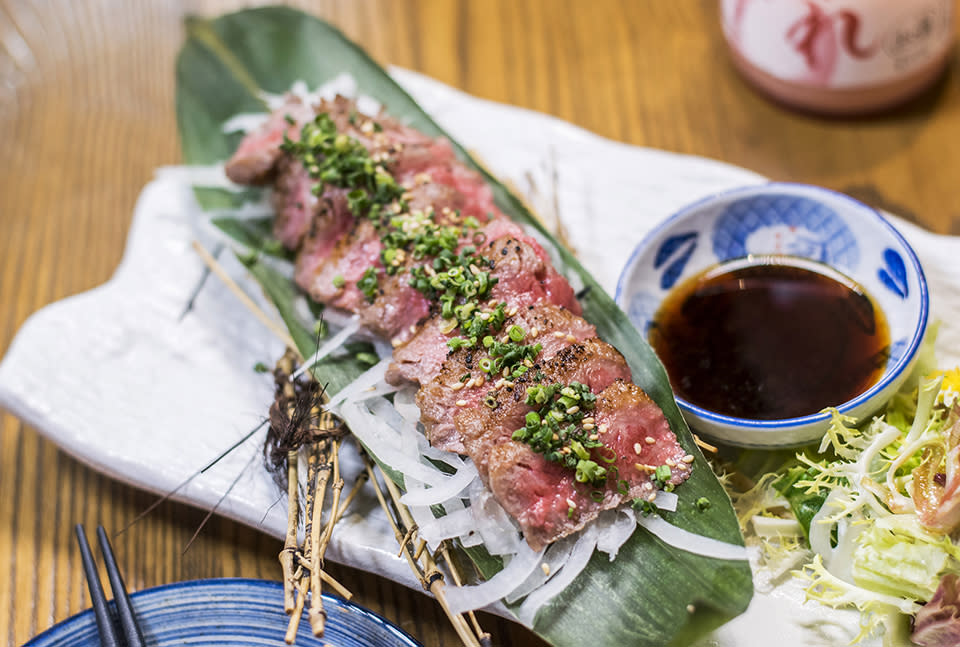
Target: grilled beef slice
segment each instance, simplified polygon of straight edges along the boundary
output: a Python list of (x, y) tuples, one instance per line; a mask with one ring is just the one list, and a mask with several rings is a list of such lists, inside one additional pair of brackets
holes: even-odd
[[(447, 354), (445, 343), (442, 349), (437, 348), (444, 357), (439, 374), (423, 384), (416, 397), (427, 438), (434, 447), (460, 453), (465, 451), (462, 440), (454, 425), (454, 416), (463, 407), (471, 408), (482, 406), (489, 390), (502, 380), (502, 376), (488, 376), (478, 368), (479, 358), (485, 354), (483, 349), (462, 348)], [(549, 361), (562, 349), (571, 344), (595, 337), (595, 327), (563, 307), (551, 303), (519, 308), (515, 315), (506, 320), (503, 329), (507, 330), (516, 324), (528, 332), (523, 344), (541, 343), (542, 348), (535, 362)], [(458, 406), (458, 402), (466, 403)]]
[[(482, 478), (487, 480), (491, 450), (498, 445), (509, 441), (514, 431), (524, 426), (526, 414), (533, 409), (526, 402), (526, 387), (539, 383), (545, 384), (578, 382), (585, 385), (594, 393), (599, 393), (617, 379), (626, 380), (630, 379), (630, 371), (622, 355), (611, 346), (596, 337), (564, 347), (548, 360), (536, 363), (532, 370), (519, 377), (513, 385), (491, 390), (495, 406), (461, 407), (454, 415), (454, 425), (462, 441), (465, 453), (473, 459)], [(536, 381), (539, 372), (542, 378), (541, 382)]]
[(613, 508), (630, 499), (655, 496), (651, 470), (664, 464), (671, 468), (669, 483), (677, 485), (689, 476), (691, 464), (684, 460), (686, 453), (676, 440), (661, 410), (637, 385), (617, 379), (599, 394), (593, 415), (602, 441), (609, 449), (593, 450), (593, 459), (608, 470), (607, 487), (600, 488), (575, 481), (574, 472), (546, 459), (524, 444), (508, 440), (494, 446), (488, 453), (488, 483), (494, 495), (508, 513), (518, 521), (526, 540), (534, 550), (578, 530), (604, 510)]
[[(546, 254), (537, 242), (524, 234), (518, 226), (504, 218), (497, 218), (483, 228), (484, 242), (481, 250), (484, 258), (493, 263), (490, 274), (498, 279), (489, 296), (490, 303), (506, 302), (508, 308), (522, 309), (534, 304), (551, 303), (561, 306), (578, 315), (581, 309), (568, 282), (545, 260)], [(437, 313), (403, 344), (395, 348), (393, 361), (385, 379), (394, 384), (410, 381), (425, 385), (437, 375), (447, 354), (447, 339), (458, 334), (457, 330), (443, 332), (447, 327), (443, 319)]]

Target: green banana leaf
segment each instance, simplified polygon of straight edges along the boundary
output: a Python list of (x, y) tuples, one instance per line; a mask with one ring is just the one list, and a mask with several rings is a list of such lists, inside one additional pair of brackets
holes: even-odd
[[(366, 53), (328, 23), (289, 8), (271, 7), (241, 11), (214, 19), (187, 18), (185, 43), (178, 58), (176, 107), (183, 154), (188, 164), (210, 164), (227, 159), (239, 142), (237, 135), (224, 135), (221, 124), (236, 113), (265, 111), (259, 92), (282, 93), (298, 79), (314, 88), (344, 72), (356, 79), (359, 92), (377, 98), (391, 115), (432, 136), (448, 136)], [(611, 562), (605, 554), (596, 553), (578, 579), (537, 614), (534, 630), (554, 645), (684, 646), (744, 611), (753, 594), (751, 573), (747, 561), (711, 559), (668, 546), (640, 527)], [(689, 531), (734, 544), (744, 543), (729, 499), (700, 453), (678, 409), (662, 365), (620, 309), (570, 253), (556, 242), (566, 273), (578, 275), (589, 289), (581, 300), (585, 317), (596, 326), (601, 337), (619, 349), (627, 359), (635, 380), (662, 408), (683, 447), (697, 457), (691, 478), (678, 489), (678, 511), (660, 513), (669, 522)], [(492, 187), (498, 206), (515, 221), (537, 228), (547, 239), (554, 240), (523, 204), (454, 142), (454, 146), (463, 161), (484, 175)], [(292, 299), (292, 293), (272, 284), (271, 298)], [(308, 353), (315, 342), (301, 332), (296, 336), (311, 345), (301, 351)], [(712, 504), (702, 511), (695, 502), (705, 496)], [(276, 303), (281, 311), (290, 311), (290, 303)]]

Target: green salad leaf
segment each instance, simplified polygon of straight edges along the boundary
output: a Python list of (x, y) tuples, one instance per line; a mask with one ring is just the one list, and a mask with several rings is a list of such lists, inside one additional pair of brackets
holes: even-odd
[[(234, 114), (265, 111), (260, 92), (282, 93), (299, 79), (314, 88), (345, 72), (354, 78), (360, 92), (380, 100), (388, 112), (430, 136), (448, 136), (378, 64), (330, 24), (289, 8), (269, 7), (242, 11), (214, 19), (188, 18), (186, 25), (187, 36), (177, 62), (177, 115), (183, 156), (189, 164), (213, 164), (227, 159), (239, 142), (237, 134), (223, 134), (222, 124)], [(605, 554), (596, 553), (578, 579), (539, 612), (533, 629), (554, 645), (686, 645), (745, 610), (754, 592), (748, 562), (707, 558), (670, 547), (645, 530), (639, 527), (612, 562)], [(535, 228), (558, 248), (561, 271), (576, 275), (588, 289), (582, 299), (585, 317), (597, 327), (599, 335), (623, 352), (633, 372), (633, 378), (662, 409), (683, 447), (696, 457), (691, 478), (676, 490), (679, 500), (677, 512), (662, 512), (663, 519), (683, 529), (740, 546), (743, 541), (729, 498), (703, 458), (681, 416), (662, 365), (620, 309), (575, 258), (554, 239), (511, 192), (471, 158), (461, 146), (453, 142), (457, 155), (488, 180), (499, 208), (516, 221)], [(310, 328), (292, 317), (294, 300), (299, 297), (291, 281), (283, 290), (268, 271), (254, 265), (251, 270), (277, 305), (302, 353), (309, 355), (316, 341), (304, 333)], [(219, 224), (249, 248), (265, 250), (266, 237), (252, 238), (252, 231)], [(488, 559), (485, 570), (497, 567)], [(696, 505), (705, 498), (710, 506)]]
[(810, 491), (799, 483), (814, 476), (813, 470), (800, 465), (796, 465), (789, 468), (778, 478), (772, 483), (772, 487), (787, 500), (794, 515), (803, 530), (805, 538), (809, 541), (810, 524), (815, 515), (819, 512), (827, 498), (827, 492), (823, 490)]

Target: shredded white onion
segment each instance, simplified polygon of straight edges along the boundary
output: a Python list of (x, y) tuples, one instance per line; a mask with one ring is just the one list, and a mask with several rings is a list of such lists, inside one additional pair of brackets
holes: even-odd
[(745, 547), (720, 541), (713, 538), (699, 535), (680, 528), (669, 523), (657, 515), (640, 516), (637, 520), (638, 524), (643, 527), (670, 546), (695, 554), (717, 559), (734, 560), (747, 560), (747, 553)]
[(453, 613), (462, 613), (466, 611), (485, 607), (498, 601), (505, 597), (535, 569), (539, 567), (544, 551), (534, 551), (524, 542), (516, 554), (512, 556), (504, 568), (490, 579), (477, 585), (449, 588), (446, 592), (448, 606)]
[(542, 606), (546, 604), (565, 589), (587, 565), (593, 553), (596, 544), (598, 532), (595, 525), (589, 525), (579, 536), (569, 556), (557, 575), (526, 597), (517, 613), (518, 619), (528, 627), (532, 627), (537, 613)]
[(540, 587), (558, 572), (568, 560), (579, 538), (579, 534), (565, 537), (548, 546), (541, 562), (540, 568), (536, 569), (516, 588), (504, 600), (511, 604), (521, 599)]
[(469, 507), (457, 511), (451, 512), (429, 521), (419, 522), (419, 532), (421, 537), (433, 544), (443, 540), (455, 538), (472, 532), (475, 527), (476, 523), (473, 513)]
[(658, 491), (655, 499), (653, 502), (656, 507), (662, 510), (673, 512), (676, 511), (678, 502), (678, 495), (673, 492), (668, 492), (661, 490)]
[(306, 360), (294, 373), (290, 375), (290, 380), (293, 381), (305, 372), (309, 370), (317, 363), (332, 352), (338, 349), (345, 344), (347, 340), (359, 330), (360, 326), (358, 318), (354, 317), (349, 324), (345, 326), (317, 349), (313, 356)]
[(269, 114), (261, 112), (259, 113), (242, 113), (235, 115), (226, 121), (221, 127), (221, 131), (228, 134), (237, 132), (248, 133), (259, 129), (269, 118)]
[(333, 410), (341, 403), (355, 401), (357, 395), (369, 390), (374, 389), (383, 381), (383, 377), (389, 365), (389, 360), (382, 360), (362, 374), (355, 380), (343, 388), (336, 394), (331, 399), (327, 406), (328, 409)]
[(627, 541), (636, 529), (636, 519), (632, 509), (625, 507), (624, 508), (606, 511), (601, 514), (595, 522), (598, 529), (597, 550), (606, 553), (611, 561), (615, 559), (620, 547)]
[(469, 495), (471, 506), (475, 513), (475, 517), (483, 522), (477, 524), (476, 531), (482, 538), (485, 548), (493, 555), (507, 555), (515, 553), (527, 545), (520, 535), (514, 520), (509, 516), (487, 487), (478, 478), (470, 487)]
[(364, 403), (349, 402), (342, 405), (339, 410), (342, 417), (350, 426), (352, 432), (379, 460), (404, 474), (434, 486), (439, 485), (443, 476), (440, 472), (431, 466), (424, 465), (416, 458), (400, 450), (399, 445), (399, 435), (371, 413)]
[(416, 404), (415, 400), (416, 388), (411, 386), (398, 391), (394, 399), (394, 406), (398, 412), (405, 420), (413, 422), (415, 424), (419, 421), (420, 415), (419, 407)]
[(472, 463), (467, 463), (454, 475), (446, 478), (445, 482), (438, 486), (424, 489), (417, 492), (409, 491), (401, 497), (401, 502), (407, 505), (441, 505), (450, 499), (458, 495), (468, 487), (478, 476), (478, 472)]
[[(300, 98), (304, 103), (313, 104), (322, 99), (331, 100), (337, 95), (355, 99), (358, 112), (370, 116), (378, 115), (382, 108), (382, 104), (368, 95), (358, 94), (358, 86), (354, 77), (346, 73), (342, 73), (312, 91), (308, 89), (307, 83), (301, 80), (295, 81), (290, 89), (286, 94), (292, 94)], [(259, 94), (271, 111), (283, 106), (286, 101), (285, 96), (262, 92)]]

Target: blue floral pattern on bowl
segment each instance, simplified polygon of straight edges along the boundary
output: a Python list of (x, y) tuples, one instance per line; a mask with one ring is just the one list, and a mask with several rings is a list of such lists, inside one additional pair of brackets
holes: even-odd
[(886, 265), (878, 270), (878, 277), (887, 288), (898, 295), (903, 299), (907, 298), (909, 294), (909, 287), (907, 276), (906, 266), (901, 255), (894, 249), (888, 248), (883, 252), (884, 264)]
[(660, 281), (661, 289), (671, 289), (682, 274), (687, 262), (696, 250), (699, 234), (695, 232), (687, 232), (668, 237), (658, 248), (654, 263), (654, 268), (659, 269), (666, 264), (661, 275)]
[(758, 195), (737, 200), (727, 205), (716, 221), (712, 237), (713, 250), (717, 258), (722, 261), (746, 256), (752, 253), (777, 253), (808, 258), (840, 268), (856, 270), (859, 260), (859, 246), (851, 230), (831, 207), (805, 196), (777, 195)]
[[(860, 418), (873, 412), (891, 396), (910, 372), (926, 327), (929, 306), (925, 278), (915, 254), (899, 233), (877, 212), (841, 194), (816, 187), (796, 184), (771, 183), (718, 194), (685, 208), (655, 229), (639, 244), (621, 274), (615, 298), (637, 328), (646, 336), (663, 299), (677, 284), (721, 262), (750, 255), (784, 254), (808, 258), (832, 266), (862, 286), (886, 316), (892, 341), (884, 358), (885, 372), (874, 386), (853, 400), (839, 405), (840, 412)], [(678, 398), (678, 403), (689, 424), (699, 432), (727, 443), (757, 447), (796, 446), (820, 439), (829, 419), (824, 413), (786, 420), (758, 421), (721, 416)]]

